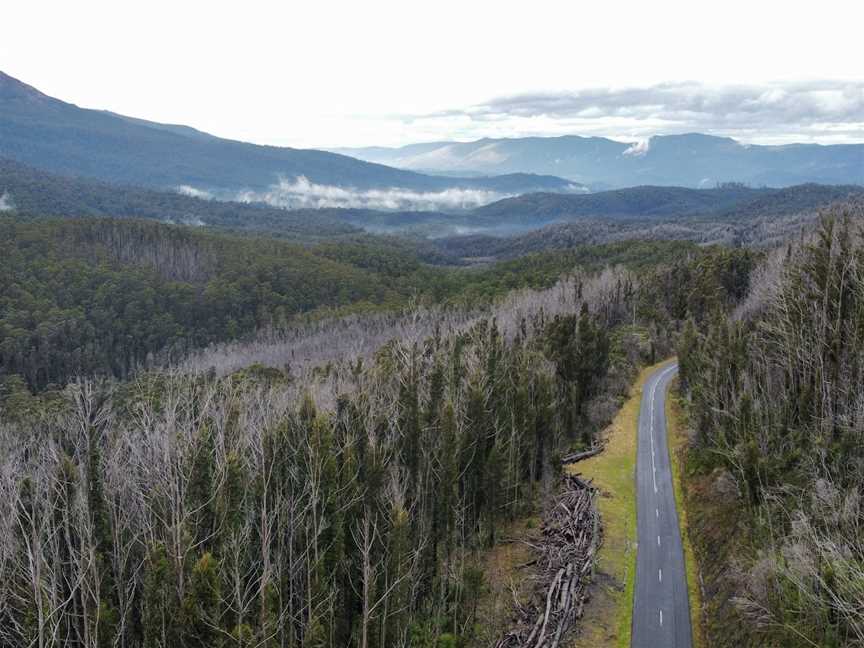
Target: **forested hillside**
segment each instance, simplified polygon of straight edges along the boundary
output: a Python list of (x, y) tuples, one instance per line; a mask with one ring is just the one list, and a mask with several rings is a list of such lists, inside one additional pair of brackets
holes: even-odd
[[(733, 185), (713, 190), (691, 190), (679, 188), (641, 187), (580, 197), (571, 200), (549, 195), (531, 195), (493, 204), (475, 211), (476, 214), (492, 213), (508, 223), (508, 219), (519, 219), (522, 211), (527, 209), (528, 221), (536, 223), (533, 229), (508, 236), (492, 236), (496, 231), (475, 227), (475, 234), (435, 238), (432, 243), (444, 253), (465, 258), (511, 258), (533, 253), (629, 240), (682, 240), (707, 245), (746, 246), (771, 248), (812, 229), (822, 210), (833, 204), (864, 197), (864, 188), (855, 186), (800, 185), (779, 190), (755, 189)], [(537, 228), (552, 216), (558, 223)]]
[(534, 194), (507, 199), (476, 209), (478, 216), (489, 219), (518, 214), (524, 221), (546, 223), (567, 218), (604, 215), (620, 218), (635, 217), (661, 217), (702, 214), (726, 209), (769, 190), (749, 187), (741, 184), (730, 184), (710, 189), (693, 189), (681, 187), (641, 186), (563, 198), (550, 194)]
[(479, 252), (469, 256), (504, 256), (561, 247), (561, 235), (578, 238), (580, 243), (601, 243), (625, 239), (677, 239), (730, 244), (776, 244), (794, 233), (793, 229), (814, 219), (818, 211), (835, 203), (864, 198), (864, 187), (856, 185), (828, 185), (806, 184), (777, 189), (751, 187), (737, 183), (727, 183), (706, 190), (681, 187), (643, 186), (585, 194), (568, 195), (545, 193), (532, 193), (504, 199), (461, 213), (412, 212), (361, 210), (334, 210), (327, 214), (371, 231), (413, 233), (437, 240), (447, 236), (445, 244), (463, 245), (461, 238), (471, 242)]
[[(34, 389), (80, 374), (104, 373), (122, 377), (160, 353), (175, 358), (211, 341), (237, 337), (265, 327), (284, 324), (294, 315), (321, 307), (336, 307), (361, 301), (380, 304), (397, 298), (399, 286), (358, 266), (331, 260), (300, 247), (272, 241), (211, 236), (188, 229), (133, 221), (85, 220), (31, 224), (0, 221), (0, 248), (4, 260), (0, 288), (0, 364), (5, 372), (22, 374)], [(391, 263), (398, 264), (398, 253)]]
[(0, 195), (6, 195), (7, 211), (15, 211), (20, 218), (40, 219), (48, 217), (53, 218), (106, 217), (149, 219), (164, 222), (256, 233), (263, 233), (304, 241), (360, 232), (360, 228), (351, 226), (338, 216), (339, 211), (291, 211), (266, 205), (208, 200), (166, 191), (158, 191), (132, 186), (120, 186), (89, 179), (52, 174), (0, 157)]
[(298, 315), (347, 307), (354, 311), (400, 307), (412, 299), (429, 302), (459, 300), (479, 303), (522, 286), (545, 287), (578, 264), (594, 267), (607, 263), (647, 264), (659, 258), (678, 258), (694, 252), (695, 246), (675, 243), (647, 243), (526, 258), (474, 271), (429, 266), (414, 246), (401, 241), (372, 238), (330, 243), (308, 248), (275, 240), (217, 235), (193, 229), (138, 221), (97, 219), (24, 223), (0, 217), (0, 335), (0, 374), (20, 374), (33, 390), (63, 384), (72, 376), (96, 374), (127, 378), (135, 369), (178, 359), (207, 344), (246, 337), (263, 330), (282, 330)]
[[(0, 396), (0, 638), (5, 645), (128, 646), (412, 646), (422, 648), (469, 644), (475, 634), (477, 604), (485, 589), (477, 555), (497, 541), (503, 524), (537, 507), (537, 496), (553, 487), (560, 451), (595, 444), (595, 432), (610, 419), (637, 366), (670, 352), (674, 332), (689, 313), (698, 319), (735, 301), (754, 259), (749, 252), (668, 246), (667, 264), (657, 244), (584, 251), (587, 267), (600, 268), (621, 255), (641, 270), (585, 270), (554, 284), (552, 264), (535, 277), (551, 287), (516, 291), (492, 301), (477, 300), (318, 320), (196, 353), (173, 369), (145, 372), (128, 382), (81, 379), (62, 389), (32, 395), (8, 376)], [(76, 362), (98, 348), (96, 361), (124, 362), (140, 327), (155, 322), (183, 335), (185, 322), (164, 304), (178, 294), (176, 307), (198, 309), (205, 335), (217, 335), (228, 322), (251, 327), (260, 310), (288, 299), (331, 300), (348, 284), (362, 297), (387, 299), (411, 273), (388, 256), (323, 247), (315, 253), (279, 243), (209, 237), (183, 229), (126, 221), (78, 221), (35, 225), (5, 224), (6, 253), (15, 253), (14, 291), (5, 292), (3, 313), (13, 317), (38, 306), (35, 350), (54, 350), (39, 362)], [(484, 272), (458, 271), (456, 280), (482, 286)], [(16, 327), (6, 325), (3, 344), (19, 339)], [(74, 336), (89, 325), (92, 337), (82, 343)]]
[(800, 185), (783, 189), (757, 188), (737, 183), (725, 183), (712, 188), (694, 189), (682, 187), (644, 186), (579, 195), (560, 195), (545, 193), (530, 194), (502, 200), (473, 210), (475, 222), (503, 220), (508, 223), (537, 226), (557, 222), (565, 222), (587, 217), (602, 217), (612, 219), (638, 219), (673, 220), (685, 217), (711, 217), (718, 221), (730, 216), (755, 218), (768, 215), (774, 216), (811, 211), (835, 202), (864, 195), (864, 188), (857, 185)]
[(0, 217), (0, 566), (0, 640), (4, 645), (137, 646), (427, 647), (473, 645), (485, 583), (479, 555), (498, 541), (503, 528), (553, 494), (561, 453), (594, 446), (639, 365), (667, 356), (678, 343), (683, 387), (696, 433), (688, 458), (688, 508), (705, 581), (709, 635), (718, 646), (854, 645), (860, 639), (861, 553), (859, 498), (864, 462), (860, 424), (864, 287), (860, 207), (822, 223), (817, 234), (771, 252), (669, 241), (629, 241), (568, 247), (475, 267), (431, 265), (468, 253), (401, 240), (351, 234), (312, 246), (131, 219), (30, 219), (17, 214)]
[(682, 388), (687, 396), (695, 435), (688, 455), (689, 515), (703, 571), (708, 636), (713, 646), (858, 646), (864, 644), (864, 544), (862, 498), (864, 491), (864, 248), (861, 207), (847, 207), (824, 217), (815, 234), (778, 251), (754, 274), (749, 295), (733, 315), (720, 312), (706, 325), (689, 325), (682, 336), (679, 352)]
[[(285, 209), (260, 203), (222, 201), (132, 186), (120, 186), (84, 178), (52, 174), (0, 157), (0, 213), (14, 211), (20, 219), (87, 217), (139, 218), (245, 233), (273, 236), (308, 243), (367, 232), (387, 234), (411, 235), (415, 240), (429, 239), (427, 250), (437, 246), (441, 252), (466, 250), (457, 257), (511, 257), (532, 252), (623, 240), (689, 240), (701, 243), (744, 244), (777, 244), (833, 202), (864, 195), (864, 188), (852, 186), (801, 185), (778, 190), (757, 189), (735, 184), (701, 190), (676, 187), (639, 187), (570, 197), (553, 194), (531, 194), (497, 202), (477, 209), (453, 212), (328, 208)], [(262, 196), (250, 194), (250, 199), (263, 200)]]

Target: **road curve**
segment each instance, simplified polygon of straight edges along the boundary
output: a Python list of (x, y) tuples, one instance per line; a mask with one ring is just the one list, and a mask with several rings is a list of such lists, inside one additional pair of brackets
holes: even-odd
[(636, 484), (637, 490), (637, 561), (631, 643), (631, 648), (692, 648), (692, 635), (684, 559), (670, 465), (665, 410), (666, 393), (670, 382), (677, 372), (677, 364), (662, 366), (651, 374), (645, 383), (639, 416)]

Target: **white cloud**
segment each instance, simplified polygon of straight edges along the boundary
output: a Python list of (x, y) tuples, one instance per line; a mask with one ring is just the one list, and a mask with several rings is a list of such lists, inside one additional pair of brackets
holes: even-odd
[[(405, 122), (421, 132), (449, 131), (468, 138), (574, 134), (604, 136), (624, 141), (644, 140), (653, 135), (699, 132), (730, 136), (745, 142), (766, 144), (811, 141), (826, 143), (864, 142), (864, 81), (817, 81), (738, 85), (713, 85), (696, 82), (686, 82), (615, 88), (599, 87), (563, 92), (523, 94), (501, 97), (469, 107), (404, 117)], [(635, 147), (630, 154), (641, 154), (643, 149)]]
[(9, 193), (4, 191), (0, 198), (0, 212), (6, 211), (10, 211), (15, 209), (14, 203)]
[(364, 190), (313, 183), (304, 176), (283, 179), (265, 191), (247, 191), (239, 193), (235, 199), (242, 202), (261, 202), (289, 209), (312, 208), (362, 208), (392, 210), (422, 210), (426, 211), (464, 209), (471, 208), (490, 203), (513, 195), (485, 190), (451, 188), (436, 192), (420, 192), (395, 188)]
[(213, 194), (205, 190), (199, 189), (189, 185), (179, 185), (176, 189), (178, 193), (188, 196), (203, 199), (213, 199)]
[(641, 140), (634, 143), (622, 153), (623, 155), (635, 157), (642, 157), (649, 152), (651, 145), (651, 138)]

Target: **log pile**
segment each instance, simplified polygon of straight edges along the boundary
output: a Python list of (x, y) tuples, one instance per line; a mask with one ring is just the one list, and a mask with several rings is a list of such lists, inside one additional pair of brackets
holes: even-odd
[(600, 526), (596, 503), (596, 489), (589, 483), (574, 475), (564, 475), (564, 486), (543, 521), (542, 539), (539, 545), (532, 545), (538, 551), (536, 585), (532, 600), (526, 605), (516, 602), (516, 617), (514, 627), (495, 644), (494, 648), (558, 648), (582, 616), (595, 563), (596, 553), (600, 543)]

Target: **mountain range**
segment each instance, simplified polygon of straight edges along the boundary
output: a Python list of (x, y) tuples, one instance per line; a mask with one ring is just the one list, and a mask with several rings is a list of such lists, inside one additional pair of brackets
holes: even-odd
[[(824, 184), (864, 185), (864, 145), (748, 146), (727, 138), (696, 134), (659, 136), (642, 143), (623, 143), (604, 138), (554, 137), (427, 143), (398, 148), (345, 149), (335, 152), (263, 146), (220, 138), (187, 126), (163, 124), (104, 111), (82, 108), (54, 98), (0, 71), (0, 210), (17, 201), (20, 211), (48, 214), (58, 205), (77, 215), (115, 214), (243, 229), (310, 233), (325, 225), (341, 232), (345, 226), (405, 229), (431, 223), (472, 227), (524, 228), (594, 216), (619, 218), (711, 214), (762, 192), (761, 187), (820, 186), (809, 192), (819, 204), (854, 191), (853, 187), (826, 188)], [(311, 228), (280, 210), (262, 211), (264, 205), (305, 211)], [(191, 198), (215, 198), (230, 205), (217, 207)], [(788, 208), (814, 207), (813, 201), (798, 204), (797, 197)], [(248, 203), (259, 203), (253, 210), (242, 207)], [(37, 186), (50, 188), (40, 197)], [(184, 201), (168, 195), (186, 194)], [(627, 191), (607, 190), (625, 186)]]
[(372, 162), (431, 173), (472, 175), (521, 172), (556, 175), (596, 188), (611, 188), (640, 185), (665, 185), (704, 187), (730, 181), (777, 187), (813, 182), (828, 184), (864, 184), (864, 144), (835, 145), (797, 144), (778, 146), (747, 145), (727, 137), (691, 133), (678, 135), (656, 136), (641, 142), (620, 142), (605, 138), (572, 136), (501, 139), (485, 139), (469, 142), (441, 142), (418, 144), (395, 148), (342, 148), (334, 151)]
[(692, 219), (712, 220), (721, 223), (729, 219), (749, 219), (813, 213), (834, 203), (846, 201), (864, 201), (864, 187), (853, 185), (831, 185), (805, 184), (782, 188), (754, 188), (738, 183), (727, 183), (710, 189), (661, 186), (643, 186), (578, 195), (562, 195), (536, 193), (505, 199), (456, 215), (425, 213), (390, 214), (383, 212), (342, 215), (345, 221), (362, 228), (389, 230), (410, 227), (430, 230), (431, 223), (458, 233), (508, 235), (554, 224), (601, 220), (607, 222), (645, 221), (670, 222)]
[(727, 183), (708, 189), (659, 186), (643, 186), (581, 194), (531, 193), (501, 200), (469, 210), (454, 212), (353, 208), (283, 209), (256, 202), (217, 201), (165, 191), (50, 173), (0, 157), (0, 212), (10, 211), (27, 218), (129, 217), (253, 233), (264, 233), (301, 240), (354, 234), (365, 231), (393, 233), (409, 231), (432, 237), (463, 233), (512, 234), (557, 223), (582, 222), (598, 219), (608, 223), (639, 220), (664, 221), (709, 217), (720, 222), (731, 219), (810, 213), (837, 201), (864, 200), (864, 188), (859, 186), (807, 184), (778, 189), (750, 187), (739, 183)]
[[(399, 169), (325, 151), (257, 145), (220, 138), (186, 126), (163, 124), (98, 110), (86, 109), (48, 96), (31, 86), (0, 72), (0, 156), (55, 173), (87, 177), (115, 183), (163, 189), (181, 189), (194, 195), (269, 201), (285, 206), (370, 206), (423, 207), (427, 194), (449, 193), (440, 200), (426, 199), (433, 207), (470, 207), (505, 196), (535, 191), (584, 191), (583, 187), (561, 178), (522, 173), (502, 174), (496, 177), (441, 177)], [(401, 192), (382, 196), (380, 191)]]

